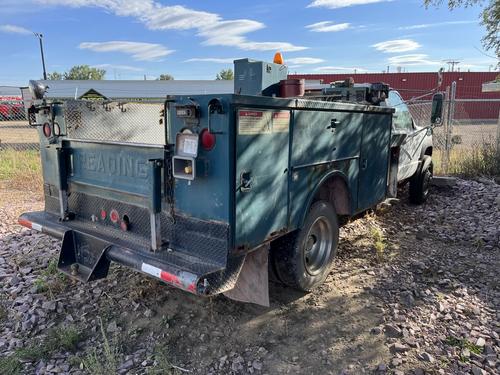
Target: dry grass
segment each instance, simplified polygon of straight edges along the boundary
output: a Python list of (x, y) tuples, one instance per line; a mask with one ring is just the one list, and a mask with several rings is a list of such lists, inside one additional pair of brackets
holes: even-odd
[(443, 170), (442, 165), (442, 159), (445, 155), (441, 152), (437, 152), (433, 155), (434, 165), (434, 173), (437, 175), (455, 175), (465, 177), (471, 177), (484, 176), (491, 177), (500, 176), (500, 152), (497, 148), (495, 140), (479, 142), (473, 147), (465, 149), (461, 148), (453, 148), (450, 153), (450, 158), (447, 171)]
[(42, 196), (43, 182), (40, 155), (39, 151), (29, 150), (24, 151), (8, 150), (4, 150), (0, 152), (0, 187), (6, 190), (14, 190), (28, 192), (41, 198)]

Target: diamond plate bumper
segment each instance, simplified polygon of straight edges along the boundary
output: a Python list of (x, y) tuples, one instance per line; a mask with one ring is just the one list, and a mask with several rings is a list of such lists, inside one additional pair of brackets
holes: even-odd
[(61, 251), (58, 264), (60, 270), (72, 277), (85, 282), (106, 277), (108, 272), (110, 262), (115, 262), (159, 279), (168, 284), (198, 295), (208, 295), (221, 293), (232, 288), (236, 281), (245, 258), (241, 256), (237, 257), (228, 257), (227, 262), (222, 263), (206, 258), (199, 257), (196, 251), (189, 253), (163, 248), (155, 252), (151, 251), (147, 244), (140, 240), (134, 241), (132, 236), (120, 236), (114, 235), (108, 231), (101, 231), (90, 223), (75, 221), (60, 222), (57, 215), (41, 211), (25, 213), (20, 216), (19, 223), (24, 226), (47, 234), (54, 237), (62, 239)]

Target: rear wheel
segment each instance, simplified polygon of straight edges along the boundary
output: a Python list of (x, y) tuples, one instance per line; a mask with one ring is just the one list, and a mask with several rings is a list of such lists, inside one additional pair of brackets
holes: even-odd
[[(422, 160), (421, 165), (422, 165), (412, 178), (410, 180), (409, 194), (410, 202), (416, 204), (423, 204), (427, 199), (429, 195), (430, 184), (433, 176), (433, 164), (430, 155), (425, 155)], [(425, 167), (423, 166), (428, 165)]]
[(337, 251), (339, 232), (337, 215), (331, 204), (325, 201), (318, 201), (312, 205), (307, 216), (302, 229), (276, 240), (272, 248), (272, 259), (275, 271), (280, 281), (289, 286), (302, 291), (310, 291), (324, 282), (330, 270), (333, 259)]

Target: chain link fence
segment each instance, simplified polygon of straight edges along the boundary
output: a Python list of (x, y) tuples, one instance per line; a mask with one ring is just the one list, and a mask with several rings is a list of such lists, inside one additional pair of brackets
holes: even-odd
[[(476, 175), (485, 174), (495, 175), (499, 173), (500, 163), (500, 99), (459, 99), (455, 97), (455, 91), (452, 87), (447, 89), (447, 98), (444, 109), (442, 125), (434, 128), (433, 135), (434, 152), (433, 157), (437, 174)], [(432, 101), (428, 100), (407, 102), (411, 113), (417, 125), (422, 126), (428, 126), (431, 117)]]
[(38, 134), (37, 129), (28, 125), (26, 114), (23, 101), (19, 99), (12, 100), (0, 99), (0, 150), (4, 151), (7, 150), (22, 151), (31, 150), (35, 151), (39, 150)]
[[(500, 99), (456, 98), (452, 86), (448, 91), (442, 126), (434, 128), (434, 153), (435, 173), (440, 174), (474, 175), (481, 174), (500, 174)], [(159, 144), (164, 142), (163, 126), (160, 121), (162, 106), (161, 101), (139, 102), (128, 99), (110, 102), (67, 101), (66, 105), (68, 110), (68, 135), (77, 138), (97, 139)], [(28, 126), (23, 100), (17, 98), (2, 97), (0, 101), (0, 178), (10, 175), (13, 170), (22, 170), (27, 164), (33, 169), (35, 163), (39, 164), (39, 139), (37, 128)], [(408, 106), (417, 125), (427, 126), (430, 122), (432, 104), (430, 100), (408, 101)], [(129, 124), (128, 128), (112, 126), (109, 121)], [(86, 112), (94, 112), (92, 116), (87, 116)], [(82, 124), (93, 120), (91, 124)], [(115, 135), (117, 129), (122, 129)]]

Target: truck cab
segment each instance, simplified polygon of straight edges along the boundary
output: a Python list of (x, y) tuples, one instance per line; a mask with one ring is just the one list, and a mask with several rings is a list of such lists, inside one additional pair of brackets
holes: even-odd
[(397, 90), (390, 90), (388, 98), (386, 100), (386, 105), (394, 108), (392, 132), (394, 140), (402, 136), (402, 139), (398, 170), (398, 181), (403, 182), (409, 179), (417, 172), (420, 161), (424, 155), (432, 156), (432, 131), (427, 125), (426, 127), (418, 126), (416, 122), (413, 118), (407, 105)]

